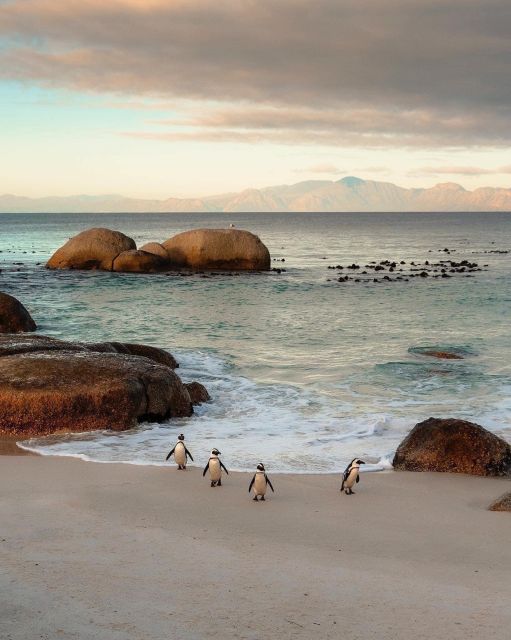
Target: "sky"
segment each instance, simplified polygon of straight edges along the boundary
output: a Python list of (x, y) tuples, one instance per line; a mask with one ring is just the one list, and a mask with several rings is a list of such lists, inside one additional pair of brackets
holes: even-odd
[(336, 180), (347, 174), (412, 187), (454, 181), (470, 189), (485, 185), (511, 188), (511, 1), (503, 0), (208, 0), (0, 0), (0, 192), (30, 196), (119, 193), (140, 198), (194, 197), (312, 179)]

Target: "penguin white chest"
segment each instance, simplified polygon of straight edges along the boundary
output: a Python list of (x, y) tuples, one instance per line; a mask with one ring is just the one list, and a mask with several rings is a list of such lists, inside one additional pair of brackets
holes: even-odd
[(175, 448), (174, 457), (176, 464), (180, 465), (181, 466), (186, 466), (186, 455), (184, 443), (180, 442), (178, 443), (177, 443)]
[(253, 491), (256, 496), (262, 495), (264, 496), (266, 492), (267, 485), (264, 473), (259, 473), (259, 472), (255, 474), (255, 479), (253, 487)]
[(353, 468), (350, 472), (346, 481), (345, 482), (345, 487), (349, 488), (351, 489), (354, 485), (357, 479), (359, 472), (358, 468)]
[(220, 461), (216, 458), (212, 458), (209, 462), (209, 468), (210, 476), (212, 481), (218, 481), (221, 477), (221, 470)]

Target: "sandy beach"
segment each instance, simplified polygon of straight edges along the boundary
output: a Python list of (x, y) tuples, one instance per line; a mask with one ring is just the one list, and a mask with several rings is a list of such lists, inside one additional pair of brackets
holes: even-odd
[(456, 475), (395, 472), (364, 474), (354, 497), (339, 494), (339, 475), (272, 475), (276, 491), (264, 504), (252, 502), (247, 491), (250, 474), (230, 473), (222, 488), (212, 489), (197, 468), (178, 473), (174, 468), (89, 463), (67, 458), (1, 456), (0, 461), (0, 622), (2, 640), (52, 639), (155, 640), (174, 638), (331, 638), (428, 639), (508, 638), (511, 625), (511, 549), (511, 516), (485, 510), (490, 501), (509, 488), (509, 481)]

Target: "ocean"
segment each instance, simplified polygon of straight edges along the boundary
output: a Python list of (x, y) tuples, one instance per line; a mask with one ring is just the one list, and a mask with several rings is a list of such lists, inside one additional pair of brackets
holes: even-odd
[[(262, 460), (269, 472), (323, 473), (340, 471), (355, 455), (367, 461), (369, 470), (388, 469), (398, 443), (416, 423), (431, 416), (468, 418), (511, 440), (511, 253), (498, 253), (511, 250), (511, 213), (275, 214), (210, 214), (0, 214), (0, 289), (17, 297), (31, 311), (41, 334), (77, 341), (134, 341), (166, 348), (180, 361), (179, 374), (185, 382), (197, 380), (207, 386), (213, 401), (198, 407), (192, 418), (170, 420), (162, 424), (144, 424), (124, 432), (95, 432), (28, 440), (22, 445), (43, 454), (75, 456), (93, 461), (161, 465), (180, 432), (184, 432), (197, 466), (203, 466), (212, 447), (217, 446), (228, 469), (251, 470)], [(163, 274), (120, 274), (100, 272), (47, 271), (43, 264), (70, 236), (95, 225), (123, 231), (137, 242), (162, 241), (178, 232), (199, 227), (226, 227), (231, 225), (257, 233), (272, 253), (273, 266), (285, 272), (187, 277)], [(356, 274), (345, 267), (354, 263), (362, 266), (385, 260), (420, 264), (446, 259), (476, 261), (483, 270), (444, 278), (420, 277), (390, 282)], [(456, 350), (464, 359), (443, 361), (420, 353), (427, 348)], [(353, 279), (338, 283), (338, 277), (350, 273)], [(341, 264), (344, 270), (327, 268)]]

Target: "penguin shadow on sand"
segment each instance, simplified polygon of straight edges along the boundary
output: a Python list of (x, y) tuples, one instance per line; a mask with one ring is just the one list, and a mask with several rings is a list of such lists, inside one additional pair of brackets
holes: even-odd
[(222, 453), (215, 448), (211, 451), (211, 455), (203, 471), (203, 478), (209, 470), (211, 485), (211, 487), (216, 487), (222, 485), (222, 470), (224, 470), (228, 476), (229, 472), (219, 457)]
[(344, 491), (346, 495), (352, 495), (355, 493), (352, 489), (354, 485), (360, 481), (359, 469), (361, 464), (365, 464), (366, 463), (358, 458), (354, 458), (349, 464), (346, 468), (343, 474), (343, 478), (341, 487), (340, 492)]
[(274, 488), (269, 478), (266, 473), (263, 463), (258, 463), (256, 471), (250, 483), (248, 491), (254, 493), (253, 501), (265, 501), (265, 496), (268, 486), (271, 488), (272, 492), (274, 492)]
[(187, 459), (189, 458), (193, 463), (193, 458), (191, 454), (187, 448), (184, 442), (185, 437), (182, 433), (178, 437), (178, 441), (168, 454), (165, 460), (168, 461), (173, 454), (175, 463), (179, 466), (177, 470), (186, 470)]

